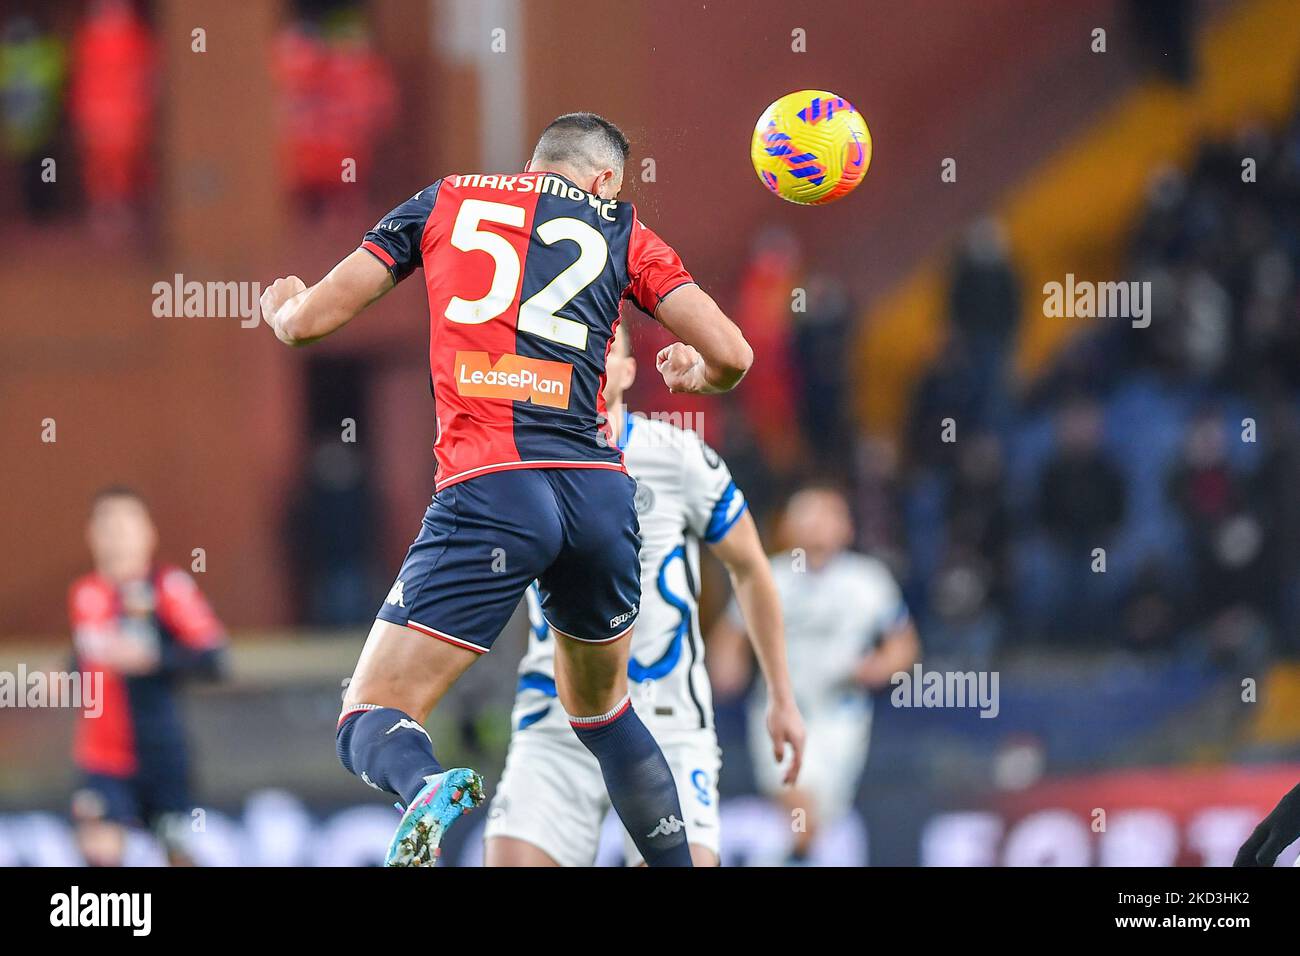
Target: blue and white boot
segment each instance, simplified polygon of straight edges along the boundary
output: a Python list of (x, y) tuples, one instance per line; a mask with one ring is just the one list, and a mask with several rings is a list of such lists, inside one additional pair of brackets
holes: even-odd
[(406, 809), (387, 851), (385, 865), (393, 867), (435, 866), (440, 853), (440, 842), (447, 829), (463, 815), (480, 804), (484, 799), (483, 781), (479, 774), (467, 768), (456, 768), (428, 777), (425, 785)]

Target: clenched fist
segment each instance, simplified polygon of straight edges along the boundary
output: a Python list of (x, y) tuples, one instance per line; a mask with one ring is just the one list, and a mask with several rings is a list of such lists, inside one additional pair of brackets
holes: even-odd
[(260, 298), (260, 304), (262, 316), (267, 323), (276, 333), (277, 337), (281, 337), (280, 327), (276, 322), (277, 315), (285, 302), (306, 289), (305, 284), (302, 279), (296, 276), (290, 276), (277, 279), (268, 287), (264, 290)]
[(698, 392), (703, 390), (707, 385), (704, 375), (705, 368), (703, 359), (695, 348), (680, 342), (675, 342), (661, 350), (656, 357), (656, 366), (670, 392)]

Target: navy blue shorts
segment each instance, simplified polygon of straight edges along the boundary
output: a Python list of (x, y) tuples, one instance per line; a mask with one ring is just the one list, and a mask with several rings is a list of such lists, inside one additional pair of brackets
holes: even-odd
[(447, 487), (435, 494), (394, 584), (377, 616), (382, 619), (482, 653), (490, 648), (534, 579), (539, 583), (543, 614), (553, 629), (571, 638), (593, 643), (611, 642), (623, 636), (636, 620), (640, 597), (639, 526), (634, 504), (635, 480), (616, 469), (512, 469), (486, 474)]
[(193, 806), (184, 773), (170, 774), (139, 774), (123, 777), (85, 771), (72, 801), (74, 818), (80, 820), (101, 820), (131, 826), (155, 826), (163, 816), (174, 814), (190, 815)]

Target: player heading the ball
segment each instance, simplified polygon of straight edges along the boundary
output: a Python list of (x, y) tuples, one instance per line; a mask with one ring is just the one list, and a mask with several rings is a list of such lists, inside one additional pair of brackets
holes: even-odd
[(450, 686), (496, 638), (532, 581), (538, 580), (542, 612), (557, 638), (556, 682), (559, 699), (576, 733), (599, 762), (610, 799), (641, 855), (651, 865), (691, 865), (687, 836), (669, 764), (630, 704), (627, 681), (628, 641), (640, 603), (639, 538), (632, 480), (606, 424), (601, 384), (622, 298), (629, 298), (680, 340), (660, 351), (656, 364), (670, 390), (707, 393), (733, 389), (749, 368), (753, 354), (738, 329), (694, 282), (675, 252), (640, 220), (634, 206), (617, 201), (630, 146), (618, 127), (591, 112), (561, 115), (544, 130), (522, 175), (446, 175), (385, 215), (357, 249), (311, 288), (294, 276), (276, 280), (262, 296), (263, 316), (282, 343), (306, 345), (336, 331), (421, 266), (429, 304), (429, 358), (437, 425), (435, 495), (364, 647), (345, 697), (337, 738), (340, 761), (369, 784), (400, 796), (406, 809), (387, 854), (389, 865), (431, 865), (446, 827), (483, 799), (480, 776), (465, 767), (443, 771), (422, 724)]

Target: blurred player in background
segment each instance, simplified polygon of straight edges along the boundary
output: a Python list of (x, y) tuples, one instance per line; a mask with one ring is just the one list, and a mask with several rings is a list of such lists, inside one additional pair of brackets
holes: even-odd
[(632, 707), (627, 685), (629, 639), (640, 602), (639, 540), (632, 482), (609, 432), (602, 393), (606, 359), (623, 297), (629, 298), (681, 340), (660, 351), (656, 364), (670, 390), (704, 393), (727, 391), (740, 382), (753, 357), (740, 331), (695, 283), (675, 252), (639, 220), (634, 206), (617, 201), (630, 146), (618, 127), (592, 113), (560, 116), (544, 130), (524, 174), (447, 175), (394, 209), (366, 234), (361, 246), (310, 289), (297, 276), (279, 279), (262, 295), (262, 314), (282, 342), (300, 346), (330, 335), (422, 265), (430, 313), (429, 354), (437, 424), (435, 493), (418, 534), (378, 615), (348, 687), (336, 740), (341, 763), (368, 784), (400, 796), (406, 808), (386, 857), (389, 865), (433, 865), (444, 830), (482, 799), (482, 779), (469, 768), (442, 769), (422, 724), (451, 685), (496, 639), (532, 582), (538, 580), (543, 614), (557, 635), (556, 690), (574, 731), (599, 762), (612, 804), (647, 864), (669, 866), (692, 865), (677, 790), (661, 750)]
[[(697, 867), (719, 865), (718, 777), (720, 758), (698, 618), (699, 542), (703, 539), (728, 570), (771, 696), (765, 723), (777, 760), (793, 751), (785, 783), (795, 782), (805, 735), (790, 685), (777, 590), (751, 514), (725, 463), (696, 433), (627, 413), (622, 397), (637, 375), (626, 326), (619, 326), (607, 361), (604, 394), (612, 434), (637, 485), (635, 498), (641, 532), (641, 608), (628, 667), (636, 708), (658, 741), (671, 768), (687, 824), (692, 860)], [(591, 866), (595, 862), (602, 823), (610, 808), (599, 765), (574, 734), (556, 701), (554, 666), (556, 638), (549, 632), (534, 588), (527, 592), (531, 625), (527, 653), (522, 660), (507, 763), (488, 815), (485, 863), (490, 866)], [(642, 862), (633, 842), (625, 839), (626, 860)]]
[[(790, 863), (805, 862), (820, 826), (834, 822), (851, 809), (866, 760), (871, 726), (871, 694), (886, 687), (894, 673), (907, 670), (917, 660), (920, 648), (917, 634), (897, 583), (882, 561), (847, 550), (854, 533), (847, 501), (837, 489), (809, 485), (789, 499), (781, 535), (792, 549), (770, 559), (781, 600), (795, 699), (807, 722), (808, 741), (798, 785), (783, 788), (784, 770), (770, 759), (764, 728), (765, 693), (758, 688), (752, 696), (748, 723), (752, 758), (758, 786), (790, 812), (803, 811), (805, 826), (795, 829)], [(750, 680), (750, 659), (744, 638), (746, 623), (733, 604), (711, 633), (710, 666), (716, 689), (727, 696), (741, 692)]]
[(188, 748), (176, 692), (177, 684), (186, 677), (217, 677), (225, 641), (224, 630), (190, 575), (175, 567), (155, 563), (157, 533), (144, 499), (129, 489), (114, 486), (95, 496), (86, 533), (95, 570), (74, 582), (69, 595), (77, 672), (103, 674), (103, 712), (97, 717), (81, 714), (76, 730), (74, 760), (82, 779), (71, 806), (80, 850), (90, 866), (121, 865), (128, 827), (144, 825), (155, 831), (173, 866), (192, 863), (185, 844), (193, 805), (190, 793)]

